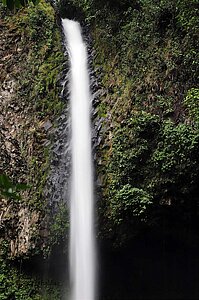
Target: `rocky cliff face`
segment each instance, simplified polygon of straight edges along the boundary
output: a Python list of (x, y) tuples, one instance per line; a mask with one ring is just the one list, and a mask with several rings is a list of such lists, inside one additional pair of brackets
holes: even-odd
[[(75, 19), (85, 19), (90, 25), (94, 52), (90, 52), (93, 60), (95, 72), (91, 75), (94, 100), (93, 119), (96, 127), (93, 134), (94, 140), (97, 184), (99, 184), (97, 207), (99, 223), (99, 237), (109, 245), (112, 250), (114, 246), (122, 251), (133, 241), (133, 246), (129, 253), (128, 266), (137, 237), (138, 245), (137, 252), (142, 265), (146, 252), (144, 243), (158, 243), (157, 252), (149, 245), (149, 262), (152, 254), (155, 264), (161, 252), (167, 249), (172, 258), (169, 262), (173, 268), (173, 244), (181, 252), (181, 244), (190, 254), (198, 251), (199, 238), (198, 234), (199, 214), (198, 208), (199, 152), (199, 93), (197, 80), (198, 74), (198, 7), (197, 0), (129, 1), (60, 0), (61, 15), (75, 15)], [(61, 89), (63, 57), (60, 34), (53, 9), (42, 0), (39, 5), (22, 9), (15, 14), (3, 13), (0, 23), (0, 65), (1, 69), (0, 102), (0, 173), (8, 176), (14, 186), (22, 182), (31, 186), (21, 193), (21, 199), (2, 197), (0, 203), (0, 232), (1, 250), (4, 257), (28, 257), (38, 253), (46, 255), (54, 244), (58, 243), (65, 233), (67, 209), (62, 197), (66, 179), (61, 176), (66, 170), (62, 163), (64, 153), (68, 154), (68, 146), (62, 135), (65, 129), (67, 133), (67, 106), (59, 97)], [(136, 273), (130, 284), (143, 272), (143, 268), (138, 266)], [(154, 267), (150, 261), (150, 269), (146, 273), (151, 278), (151, 271)], [(124, 269), (122, 274), (133, 274), (129, 266), (129, 273)], [(145, 275), (140, 275), (142, 287)], [(123, 298), (123, 289), (121, 295), (117, 294), (115, 298)], [(153, 286), (157, 287), (156, 275)], [(193, 258), (193, 269), (197, 265)], [(16, 275), (10, 285), (17, 280)], [(139, 254), (141, 246), (144, 252)], [(124, 280), (118, 277), (120, 284)], [(165, 280), (161, 281), (165, 289)], [(149, 234), (146, 239), (143, 233)], [(26, 299), (25, 295), (18, 299)], [(176, 274), (171, 272), (168, 277)], [(63, 97), (67, 99), (66, 91)]]
[[(99, 204), (99, 212), (102, 235), (113, 239), (121, 239), (121, 244), (149, 221), (153, 225), (154, 219), (159, 222), (167, 209), (182, 223), (194, 218), (196, 223), (198, 217), (196, 196), (197, 192), (196, 183), (198, 179), (197, 155), (198, 143), (198, 107), (194, 99), (198, 98), (198, 90), (195, 75), (198, 71), (196, 47), (197, 25), (196, 13), (197, 7), (194, 0), (190, 4), (185, 0), (181, 2), (176, 0), (174, 5), (169, 1), (164, 1), (159, 5), (152, 1), (148, 3), (144, 1), (114, 3), (110, 1), (101, 4), (89, 1), (85, 4), (79, 1), (72, 1), (73, 5), (81, 7), (85, 17), (90, 24), (96, 51), (94, 58), (95, 69), (100, 83), (94, 90), (100, 97), (94, 111), (96, 130), (100, 132), (97, 144), (97, 176), (102, 188)], [(11, 177), (14, 182), (28, 183), (33, 187), (23, 193), (23, 200), (18, 203), (4, 199), (2, 203), (2, 224), (14, 215), (8, 215), (7, 209), (16, 211), (14, 224), (26, 222), (21, 220), (24, 209), (28, 212), (28, 222), (34, 229), (27, 240), (36, 240), (40, 235), (49, 236), (44, 221), (39, 235), (34, 235), (35, 229), (40, 227), (40, 219), (44, 216), (47, 209), (45, 198), (51, 198), (51, 204), (56, 210), (62, 197), (63, 177), (57, 173), (63, 173), (60, 154), (68, 151), (55, 138), (51, 159), (49, 150), (53, 139), (53, 134), (61, 137), (63, 132), (62, 122), (67, 130), (66, 116), (62, 116), (57, 120), (58, 128), (56, 132), (54, 127), (56, 116), (63, 108), (63, 103), (59, 100), (57, 79), (63, 59), (59, 46), (61, 42), (55, 23), (55, 16), (52, 8), (42, 2), (38, 7), (32, 6), (13, 16), (3, 18), (0, 25), (1, 35), (1, 100), (2, 110), (0, 122), (2, 127), (1, 134), (1, 171)], [(132, 227), (130, 235), (126, 237), (125, 230), (128, 226)], [(48, 184), (44, 194), (44, 188), (48, 176)], [(184, 211), (180, 218), (179, 209)], [(50, 163), (52, 174), (49, 178)], [(61, 215), (65, 208), (61, 206)], [(4, 232), (7, 226), (2, 225)]]
[[(17, 31), (17, 27), (12, 27), (4, 21), (1, 21), (1, 30), (0, 34), (1, 38), (0, 52), (2, 73), (1, 74), (1, 87), (0, 91), (1, 107), (0, 125), (1, 127), (1, 155), (0, 159), (1, 163), (1, 174), (6, 174), (12, 177), (15, 182), (26, 182), (28, 175), (28, 160), (30, 159), (33, 145), (33, 138), (31, 133), (31, 129), (33, 126), (32, 117), (33, 119), (32, 112), (30, 115), (30, 109), (25, 102), (25, 100), (17, 97), (17, 92), (19, 88), (19, 78), (24, 69), (20, 65), (20, 60), (22, 59), (26, 60), (27, 56), (24, 52), (24, 48), (20, 48), (21, 36)], [(38, 214), (35, 212), (30, 212), (28, 208), (23, 207), (23, 205), (13, 203), (7, 199), (1, 199), (1, 238), (4, 238), (10, 242), (10, 250), (11, 256), (26, 254), (31, 247), (32, 230), (38, 221)], [(25, 198), (28, 198), (27, 193)]]
[(55, 15), (51, 6), (42, 2), (38, 7), (31, 6), (27, 9), (22, 10), (14, 15), (3, 17), (0, 23), (0, 56), (1, 74), (0, 97), (1, 102), (0, 123), (0, 141), (1, 145), (0, 160), (0, 173), (8, 176), (14, 185), (22, 183), (28, 184), (30, 187), (22, 193), (20, 201), (12, 198), (1, 199), (0, 203), (1, 209), (0, 221), (1, 225), (1, 241), (6, 240), (9, 245), (8, 249), (11, 256), (22, 256), (42, 250), (46, 245), (46, 240), (49, 235), (49, 223), (45, 217), (48, 203), (45, 197), (44, 188), (49, 171), (49, 149), (53, 135), (55, 121), (62, 105), (59, 95), (58, 75), (61, 74), (62, 58), (60, 34), (55, 24)]

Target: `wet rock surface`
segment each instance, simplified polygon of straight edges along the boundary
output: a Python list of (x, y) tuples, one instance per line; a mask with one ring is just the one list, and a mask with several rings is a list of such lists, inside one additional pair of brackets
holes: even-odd
[[(66, 61), (64, 64), (64, 70), (61, 77), (62, 89), (60, 96), (62, 100), (65, 104), (65, 108), (59, 117), (56, 122), (56, 127), (53, 132), (53, 138), (51, 148), (50, 174), (47, 181), (45, 192), (46, 196), (49, 200), (50, 207), (55, 211), (61, 201), (68, 203), (69, 199), (70, 183), (71, 156), (70, 141), (71, 137), (70, 124), (70, 100), (69, 81), (70, 77), (69, 60), (67, 51), (64, 50)], [(94, 52), (92, 48), (92, 41), (89, 33), (89, 29), (84, 23), (82, 29), (85, 43), (87, 44), (88, 58), (88, 64), (90, 80), (91, 97), (92, 105), (91, 115), (92, 121), (92, 142), (94, 162), (96, 159), (96, 154), (95, 154), (97, 145), (101, 142), (101, 137), (98, 135), (101, 127), (101, 121), (97, 114), (97, 106), (100, 100), (100, 97), (103, 91), (100, 87), (98, 83), (96, 72), (93, 67)], [(65, 49), (65, 44), (63, 41), (63, 49)], [(62, 33), (62, 38), (64, 42), (64, 37)]]
[(66, 195), (68, 190), (69, 175), (70, 165), (70, 158), (69, 135), (69, 127), (68, 112), (68, 108), (65, 108), (60, 116), (57, 120), (57, 126), (54, 130), (53, 135), (53, 139), (51, 143), (50, 150), (51, 154), (50, 163), (50, 167), (49, 178), (48, 176), (46, 187), (44, 192), (49, 202), (51, 209), (56, 209), (59, 202), (66, 201), (67, 199)]

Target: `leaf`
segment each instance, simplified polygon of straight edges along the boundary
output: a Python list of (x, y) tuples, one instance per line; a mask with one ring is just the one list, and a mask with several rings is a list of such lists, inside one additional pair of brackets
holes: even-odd
[(9, 178), (4, 174), (1, 174), (0, 177), (0, 188), (8, 189), (13, 187), (13, 185)]
[(0, 194), (5, 197), (9, 199), (20, 200), (21, 200), (21, 197), (17, 192), (29, 189), (30, 187), (30, 186), (24, 183), (21, 183), (13, 184), (10, 180), (7, 175), (3, 174), (1, 174), (0, 177)]
[(16, 200), (21, 200), (21, 196), (19, 195), (15, 192), (9, 193), (11, 192), (5, 191), (0, 191), (0, 195), (6, 198)]
[(16, 189), (17, 191), (26, 190), (30, 188), (30, 185), (29, 185), (22, 183), (18, 183), (20, 184), (16, 184)]

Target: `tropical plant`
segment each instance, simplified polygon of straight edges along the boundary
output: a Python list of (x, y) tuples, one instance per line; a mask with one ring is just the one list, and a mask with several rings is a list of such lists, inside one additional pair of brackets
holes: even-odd
[(4, 197), (8, 199), (17, 200), (21, 200), (21, 194), (20, 196), (19, 192), (27, 189), (30, 187), (26, 184), (22, 183), (18, 183), (16, 184), (12, 183), (8, 176), (4, 174), (1, 174), (0, 177), (0, 196)]

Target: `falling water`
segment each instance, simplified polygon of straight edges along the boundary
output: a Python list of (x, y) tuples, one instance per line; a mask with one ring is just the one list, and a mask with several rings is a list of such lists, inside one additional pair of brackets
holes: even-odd
[(91, 127), (90, 120), (91, 98), (89, 87), (89, 78), (87, 64), (87, 51), (81, 35), (80, 23), (65, 19), (62, 21), (67, 47), (70, 57), (71, 69), (70, 88), (72, 136), (72, 172), (70, 218), (70, 265), (71, 287), (71, 300), (94, 300), (95, 286), (95, 253), (94, 240), (93, 217), (93, 181), (92, 166), (91, 143)]

